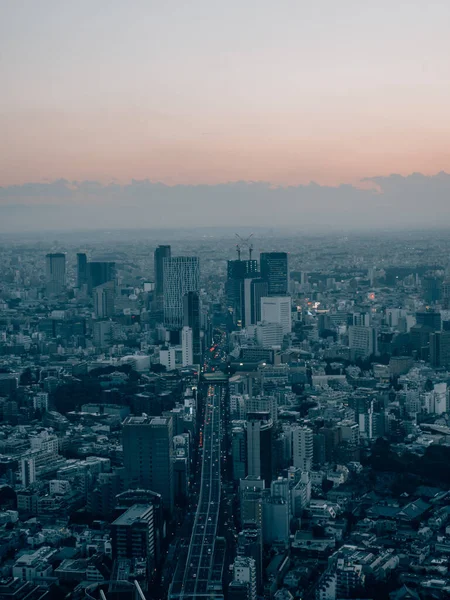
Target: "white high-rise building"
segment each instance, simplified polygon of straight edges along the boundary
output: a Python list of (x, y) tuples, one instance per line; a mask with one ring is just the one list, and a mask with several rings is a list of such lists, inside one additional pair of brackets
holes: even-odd
[(294, 467), (300, 468), (303, 471), (311, 471), (313, 460), (313, 430), (305, 426), (300, 426), (292, 429), (292, 435), (293, 463)]
[(276, 346), (281, 346), (283, 341), (284, 334), (283, 327), (281, 323), (276, 323), (260, 322), (256, 327), (256, 338), (258, 345), (264, 348), (270, 349)]
[(274, 323), (278, 323), (282, 325), (284, 335), (290, 334), (292, 329), (291, 318), (291, 300), (290, 296), (275, 296), (273, 297), (265, 297), (261, 298), (261, 322)]
[(114, 315), (115, 307), (114, 297), (115, 293), (115, 285), (113, 281), (110, 281), (94, 288), (93, 293), (94, 306), (95, 316), (100, 319), (108, 318)]
[(24, 457), (21, 461), (21, 471), (22, 485), (26, 487), (30, 486), (32, 484), (36, 481), (36, 472), (35, 461), (33, 457)]
[(193, 331), (191, 327), (185, 326), (182, 329), (182, 367), (193, 365)]
[(169, 371), (176, 369), (176, 351), (174, 347), (164, 347), (166, 348), (161, 348), (159, 352), (160, 364), (166, 367), (166, 370)]
[(356, 357), (366, 357), (378, 354), (377, 339), (377, 330), (372, 327), (360, 326), (357, 325), (348, 327), (349, 341), (349, 347)]
[(189, 292), (198, 292), (200, 287), (199, 280), (199, 261), (198, 257), (169, 257), (163, 259), (164, 295), (163, 299), (164, 315), (164, 322), (167, 327), (177, 329), (181, 329), (183, 325), (183, 300), (185, 295)]

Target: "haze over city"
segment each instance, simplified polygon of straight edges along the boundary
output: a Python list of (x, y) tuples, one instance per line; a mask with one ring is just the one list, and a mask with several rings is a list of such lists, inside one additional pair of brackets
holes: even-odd
[(323, 0), (316, 2), (207, 2), (108, 2), (108, 8), (83, 0), (67, 3), (44, 1), (4, 1), (0, 9), (0, 45), (3, 88), (0, 115), (0, 229), (90, 227), (102, 216), (106, 227), (154, 227), (234, 224), (323, 227), (441, 226), (450, 224), (446, 207), (450, 178), (443, 173), (450, 163), (449, 3), (437, 2), (368, 2)]

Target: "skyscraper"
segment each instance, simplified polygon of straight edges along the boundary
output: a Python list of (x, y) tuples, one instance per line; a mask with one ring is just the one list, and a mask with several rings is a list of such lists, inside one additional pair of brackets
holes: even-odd
[(155, 294), (161, 296), (162, 296), (163, 292), (164, 278), (164, 259), (171, 257), (171, 245), (159, 245), (156, 249), (154, 253), (154, 267), (155, 289)]
[(310, 471), (312, 467), (313, 461), (314, 444), (313, 437), (313, 430), (305, 426), (303, 427), (299, 426), (292, 430), (293, 466), (299, 468), (303, 471)]
[(290, 296), (278, 296), (276, 297), (265, 297), (261, 298), (261, 321), (269, 323), (278, 323), (282, 325), (284, 335), (290, 334), (292, 329), (291, 318), (291, 300)]
[(267, 281), (261, 279), (258, 269), (258, 264), (256, 260), (234, 260), (228, 262), (228, 269), (226, 287), (226, 291), (228, 308), (233, 317), (233, 323), (239, 327), (247, 327), (258, 322), (261, 316), (261, 305), (260, 301), (263, 296), (267, 296), (268, 292), (268, 286)]
[(271, 420), (269, 412), (259, 412), (257, 413), (248, 413), (247, 418), (247, 472), (249, 478), (259, 477), (264, 480), (267, 486), (270, 486), (273, 474), (273, 421)]
[(183, 325), (192, 329), (193, 357), (193, 364), (200, 364), (202, 355), (201, 340), (200, 333), (201, 329), (200, 304), (200, 298), (198, 292), (191, 291), (183, 296)]
[(87, 271), (88, 275), (88, 290), (91, 294), (94, 288), (110, 281), (114, 281), (116, 276), (115, 262), (109, 261), (93, 261), (88, 263), (88, 267)]
[(115, 292), (114, 287), (114, 282), (110, 281), (94, 288), (93, 292), (94, 302), (94, 309), (96, 317), (100, 319), (107, 318), (113, 316), (115, 308), (114, 303), (114, 296)]
[(173, 470), (172, 449), (173, 429), (171, 417), (154, 417), (143, 415), (129, 417), (125, 420), (123, 428), (123, 452), (124, 464), (127, 474), (130, 488), (141, 488), (151, 490), (162, 495), (165, 509), (172, 513), (174, 500), (173, 479)]
[(277, 296), (286, 295), (289, 293), (289, 281), (288, 254), (285, 252), (265, 252), (260, 254), (260, 266), (261, 276), (268, 284), (268, 295), (273, 295)]
[(46, 255), (46, 272), (47, 292), (50, 294), (56, 294), (61, 292), (66, 283), (66, 255), (63, 253), (50, 253)]
[(199, 292), (199, 261), (198, 257), (182, 257), (163, 258), (163, 263), (164, 281), (163, 285), (164, 289), (163, 299), (164, 313), (164, 324), (168, 327), (174, 329), (181, 329), (183, 325), (183, 298), (189, 292)]
[(155, 561), (155, 538), (154, 515), (153, 506), (150, 504), (135, 504), (120, 516), (111, 524), (112, 554), (114, 559), (126, 558), (129, 559), (135, 558), (142, 559), (146, 559), (150, 568), (154, 567)]
[(80, 290), (88, 281), (88, 270), (87, 255), (84, 253), (77, 253), (77, 286)]
[(183, 326), (182, 331), (182, 367), (193, 365), (194, 364), (193, 355), (193, 333), (192, 328), (187, 326)]

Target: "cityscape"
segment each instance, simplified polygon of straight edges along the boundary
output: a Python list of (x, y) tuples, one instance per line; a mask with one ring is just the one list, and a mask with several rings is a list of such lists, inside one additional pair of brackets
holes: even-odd
[(205, 233), (104, 231), (47, 238), (25, 234), (0, 241), (0, 598), (172, 599), (221, 598), (253, 600), (442, 599), (450, 597), (450, 373), (450, 242), (446, 231), (312, 235), (224, 229)]
[(450, 2), (371, 0), (188, 0), (0, 0), (0, 505), (0, 600), (450, 600)]

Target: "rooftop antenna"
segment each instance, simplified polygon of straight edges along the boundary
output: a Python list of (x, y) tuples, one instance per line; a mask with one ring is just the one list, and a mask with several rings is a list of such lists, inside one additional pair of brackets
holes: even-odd
[(251, 260), (253, 249), (253, 245), (250, 241), (254, 234), (252, 232), (247, 238), (243, 238), (238, 234), (236, 232), (235, 236), (238, 238), (238, 242), (236, 245), (239, 260), (240, 260), (241, 254), (241, 248), (243, 247), (247, 247), (249, 252), (249, 259)]

